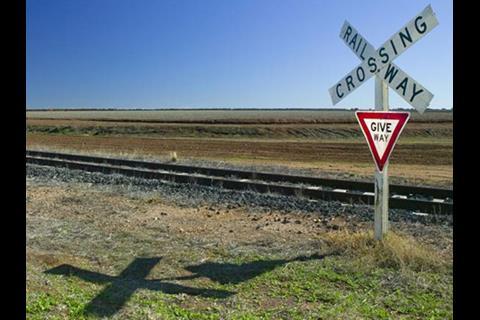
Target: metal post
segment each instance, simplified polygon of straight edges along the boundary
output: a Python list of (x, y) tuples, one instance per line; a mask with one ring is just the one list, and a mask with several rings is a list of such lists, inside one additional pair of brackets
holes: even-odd
[[(388, 160), (385, 164), (382, 173), (375, 168), (375, 196), (374, 205), (375, 211), (374, 215), (375, 235), (375, 240), (381, 240), (388, 230), (389, 225), (388, 223), (389, 195), (388, 172)], [(375, 78), (375, 110), (380, 111), (389, 111), (388, 90), (388, 85), (377, 75)]]

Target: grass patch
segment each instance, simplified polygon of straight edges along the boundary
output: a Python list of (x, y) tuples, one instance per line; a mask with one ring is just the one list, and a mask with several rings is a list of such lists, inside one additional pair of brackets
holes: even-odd
[(27, 303), (26, 305), (27, 319), (88, 319), (84, 313), (84, 308), (95, 295), (95, 291), (92, 286), (87, 286), (77, 279), (72, 278), (60, 279), (48, 278), (53, 284), (53, 289), (45, 287), (32, 291), (27, 290)]
[(438, 271), (447, 267), (449, 264), (445, 257), (416, 241), (413, 237), (405, 235), (400, 235), (390, 231), (381, 241), (374, 240), (373, 231), (365, 231), (352, 233), (347, 230), (342, 231), (330, 232), (325, 235), (326, 241), (334, 253), (350, 257), (355, 259), (355, 267), (364, 269), (385, 268), (390, 268), (401, 271), (407, 269), (420, 272), (423, 271)]
[[(252, 270), (259, 275), (233, 284), (220, 277), (220, 282), (205, 279), (180, 283), (192, 287), (212, 287), (216, 289), (232, 291), (237, 294), (225, 299), (215, 299), (204, 297), (195, 297), (184, 293), (170, 294), (157, 291), (143, 290), (132, 297), (115, 318), (146, 319), (338, 319), (362, 319), (452, 319), (452, 274), (434, 270), (431, 259), (421, 259), (415, 254), (413, 258), (395, 245), (389, 243), (374, 245), (362, 240), (363, 236), (355, 235), (343, 253), (317, 260), (288, 262), (271, 270)], [(49, 317), (67, 319), (97, 319), (94, 315), (84, 313), (86, 305), (99, 294), (102, 286), (88, 285), (80, 279), (73, 277), (56, 278), (52, 275), (41, 275), (54, 283), (55, 290), (40, 293), (32, 292), (27, 304), (29, 319), (43, 319)], [(228, 261), (239, 265), (256, 263), (248, 258), (230, 258), (214, 255), (213, 259), (218, 259), (223, 262)], [(359, 268), (360, 261), (366, 262), (357, 252), (351, 259), (352, 242), (366, 255), (370, 264), (367, 268)], [(430, 271), (415, 271), (409, 268), (418, 269), (418, 265)], [(273, 257), (260, 257), (264, 261), (271, 261)], [(378, 258), (382, 253), (386, 253), (386, 258)], [(347, 236), (341, 238), (348, 241)]]

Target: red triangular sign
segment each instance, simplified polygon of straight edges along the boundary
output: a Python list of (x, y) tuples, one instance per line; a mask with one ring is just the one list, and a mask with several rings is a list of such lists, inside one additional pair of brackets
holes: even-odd
[(377, 167), (380, 172), (381, 172), (391, 153), (399, 136), (410, 116), (410, 112), (367, 111), (369, 112), (356, 111), (356, 116), (364, 134)]

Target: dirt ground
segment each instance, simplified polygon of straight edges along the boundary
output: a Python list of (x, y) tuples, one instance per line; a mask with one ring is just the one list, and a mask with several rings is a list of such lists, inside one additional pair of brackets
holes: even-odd
[[(234, 242), (241, 245), (285, 243), (293, 247), (321, 239), (321, 235), (330, 230), (348, 230), (352, 232), (373, 227), (373, 222), (364, 222), (355, 219), (355, 216), (335, 217), (322, 217), (322, 215), (282, 213), (273, 210), (265, 214), (247, 208), (233, 207), (229, 209), (213, 204), (195, 208), (183, 208), (171, 203), (166, 199), (158, 199), (153, 193), (151, 197), (142, 198), (111, 192), (105, 192), (96, 188), (90, 189), (83, 185), (67, 187), (63, 186), (34, 186), (27, 186), (28, 204), (27, 210), (29, 217), (42, 217), (48, 219), (76, 219), (95, 224), (106, 234), (123, 230), (135, 231), (140, 234), (148, 230), (153, 231), (166, 228), (168, 232), (184, 239), (195, 241), (217, 242), (223, 245)], [(449, 241), (444, 238), (437, 238), (430, 233), (436, 227), (418, 226), (415, 236), (443, 250), (452, 251)], [(411, 224), (398, 222), (393, 227), (402, 232), (410, 232)], [(48, 208), (55, 208), (55, 210), (44, 210)]]
[[(371, 156), (366, 143), (353, 143), (343, 142), (337, 143), (313, 141), (306, 142), (268, 141), (260, 141), (213, 139), (190, 139), (186, 138), (166, 139), (159, 139), (128, 137), (84, 137), (80, 136), (28, 135), (27, 140), (27, 146), (44, 143), (50, 145), (74, 149), (109, 150), (118, 150), (136, 152), (164, 154), (168, 151), (177, 151), (178, 154), (193, 157), (234, 158), (269, 159), (273, 158), (283, 161), (309, 162), (313, 161), (350, 162), (371, 162)], [(404, 164), (423, 164), (427, 162), (432, 165), (447, 165), (452, 164), (452, 146), (425, 144), (418, 144), (399, 144), (390, 158), (392, 162)]]
[[(45, 219), (81, 220), (88, 224), (92, 223), (106, 235), (123, 230), (136, 233), (141, 237), (160, 231), (166, 232), (171, 236), (181, 238), (185, 241), (201, 241), (205, 243), (215, 242), (223, 246), (234, 242), (240, 246), (273, 244), (278, 241), (293, 246), (303, 244), (317, 238), (317, 234), (330, 228), (334, 225), (345, 226), (345, 221), (325, 220), (285, 214), (271, 213), (264, 215), (252, 213), (243, 208), (221, 209), (214, 205), (195, 208), (182, 208), (165, 202), (160, 199), (151, 198), (144, 201), (112, 193), (104, 193), (97, 190), (90, 191), (79, 188), (66, 189), (61, 187), (44, 186), (46, 187), (29, 187), (27, 191), (30, 205), (27, 210), (32, 218), (41, 217)], [(56, 210), (44, 210), (50, 207)], [(79, 248), (73, 248), (73, 253)]]

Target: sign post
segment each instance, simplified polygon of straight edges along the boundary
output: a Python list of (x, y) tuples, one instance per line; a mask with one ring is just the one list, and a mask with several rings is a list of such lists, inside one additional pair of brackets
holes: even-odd
[(439, 24), (430, 5), (425, 8), (376, 50), (355, 28), (346, 21), (341, 28), (340, 37), (362, 62), (328, 90), (334, 105), (343, 99), (373, 76), (375, 76), (375, 116), (370, 112), (357, 112), (356, 114), (371, 151), (376, 164), (376, 168), (374, 177), (375, 183), (374, 218), (375, 240), (381, 240), (388, 230), (389, 189), (388, 176), (388, 158), (405, 124), (409, 117), (409, 113), (389, 112), (388, 89), (390, 87), (421, 114), (425, 111), (433, 98), (433, 94), (393, 63), (395, 59)]
[[(377, 167), (375, 170), (375, 186), (374, 209), (374, 235), (376, 240), (381, 240), (387, 232), (389, 227), (388, 222), (388, 218), (389, 202), (388, 204), (389, 194), (388, 169), (388, 160), (387, 160), (381, 172)], [(377, 75), (375, 78), (375, 110), (380, 111), (389, 111), (388, 91), (388, 87), (384, 81)]]

